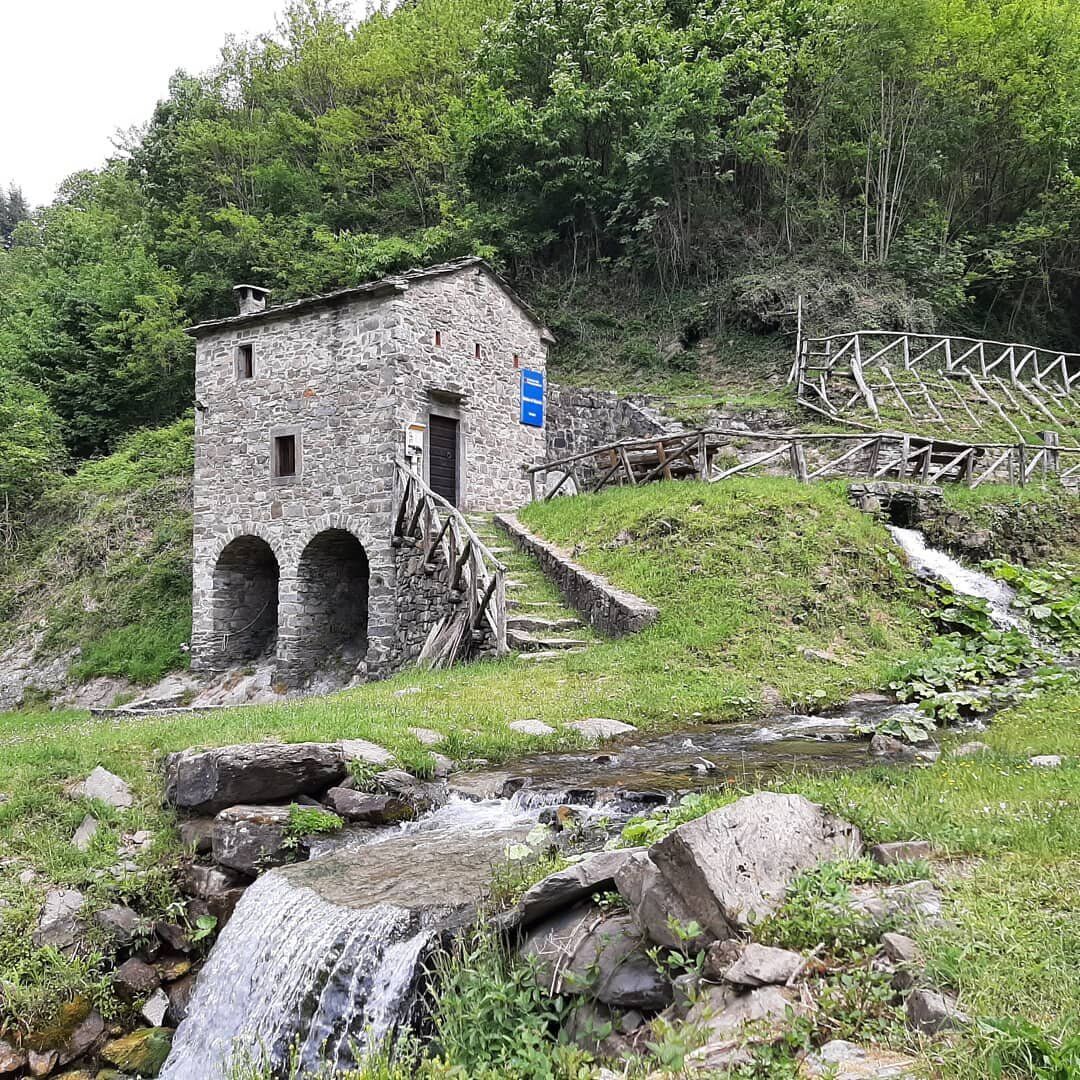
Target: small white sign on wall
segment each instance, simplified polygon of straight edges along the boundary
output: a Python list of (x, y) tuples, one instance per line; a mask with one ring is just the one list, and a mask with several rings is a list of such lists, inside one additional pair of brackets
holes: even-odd
[(409, 423), (405, 431), (405, 452), (407, 457), (411, 459), (419, 458), (423, 456), (426, 425), (419, 423)]

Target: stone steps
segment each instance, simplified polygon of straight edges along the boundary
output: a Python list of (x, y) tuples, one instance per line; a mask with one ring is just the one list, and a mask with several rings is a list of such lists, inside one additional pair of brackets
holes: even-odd
[(556, 633), (583, 629), (583, 624), (580, 619), (572, 618), (551, 619), (530, 615), (515, 615), (509, 617), (507, 621), (508, 630), (515, 631), (523, 631), (531, 634), (540, 633)]
[(581, 654), (587, 651), (586, 646), (576, 648), (564, 648), (556, 650), (551, 650), (531, 652), (523, 652), (518, 656), (522, 662), (541, 663), (561, 659), (569, 655)]
[(508, 630), (507, 640), (511, 648), (524, 652), (543, 652), (564, 651), (577, 648), (585, 649), (590, 642), (581, 639), (554, 637), (541, 637), (525, 631)]

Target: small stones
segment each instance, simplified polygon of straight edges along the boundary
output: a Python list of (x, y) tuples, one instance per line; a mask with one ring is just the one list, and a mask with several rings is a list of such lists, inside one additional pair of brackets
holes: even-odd
[(909, 994), (906, 1005), (907, 1020), (911, 1028), (925, 1034), (934, 1034), (941, 1031), (961, 1029), (970, 1025), (971, 1019), (959, 1009), (954, 999), (932, 990), (916, 989)]
[(520, 719), (509, 723), (509, 728), (517, 733), (537, 737), (543, 737), (555, 734), (555, 729), (538, 719)]
[(922, 958), (921, 952), (916, 942), (908, 936), (897, 932), (887, 932), (882, 936), (881, 943), (884, 954), (891, 962), (903, 964), (916, 964), (921, 962)]
[(906, 862), (926, 861), (931, 857), (931, 847), (928, 841), (902, 841), (878, 844), (869, 849), (871, 858), (880, 865), (888, 866)]
[(952, 757), (965, 758), (976, 757), (985, 754), (991, 753), (993, 749), (987, 744), (980, 741), (969, 741), (954, 748), (952, 752)]
[(163, 989), (158, 988), (144, 1004), (140, 1011), (143, 1018), (153, 1027), (160, 1027), (164, 1024), (170, 1005), (170, 999)]
[(568, 723), (567, 728), (578, 732), (588, 739), (599, 740), (604, 740), (635, 731), (635, 727), (617, 720), (597, 717)]
[(1060, 755), (1040, 755), (1029, 758), (1028, 763), (1031, 766), (1036, 768), (1055, 769), (1061, 767), (1063, 759)]
[(833, 1040), (807, 1055), (800, 1067), (800, 1077), (810, 1080), (827, 1077), (831, 1080), (901, 1080), (915, 1077), (915, 1060), (904, 1055), (874, 1047), (863, 1047), (841, 1040)]
[(72, 786), (69, 792), (72, 797), (79, 798), (96, 799), (118, 809), (126, 809), (133, 805), (134, 799), (129, 785), (119, 777), (98, 765), (85, 780)]
[(71, 843), (78, 851), (84, 853), (88, 851), (99, 828), (99, 823), (95, 817), (87, 814), (73, 836)]
[(117, 968), (114, 975), (115, 982), (119, 990), (129, 998), (138, 998), (150, 994), (160, 986), (160, 979), (157, 971), (150, 965), (136, 957), (131, 957)]

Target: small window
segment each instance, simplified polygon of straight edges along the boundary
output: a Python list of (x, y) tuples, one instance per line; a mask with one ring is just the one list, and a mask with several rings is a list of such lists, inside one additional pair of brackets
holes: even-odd
[(434, 330), (434, 344), (437, 348), (442, 346), (442, 335), (440, 330)]
[(482, 351), (481, 344), (477, 341), (474, 345), (474, 355), (476, 359), (480, 359), (482, 355)]
[(296, 475), (296, 466), (297, 460), (295, 435), (274, 436), (273, 443), (273, 477), (291, 477)]
[(237, 346), (236, 359), (237, 379), (251, 379), (253, 376), (254, 347), (252, 343), (244, 343)]

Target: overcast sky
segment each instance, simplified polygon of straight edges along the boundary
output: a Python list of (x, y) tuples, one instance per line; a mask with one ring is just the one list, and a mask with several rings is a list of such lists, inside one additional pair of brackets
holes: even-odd
[[(167, 95), (169, 77), (179, 67), (195, 73), (214, 65), (226, 35), (248, 36), (273, 29), (286, 0), (1, 0), (3, 38), (0, 48), (0, 186), (15, 182), (33, 205), (50, 202), (60, 181), (75, 170), (100, 166), (111, 152), (116, 131), (147, 122), (157, 101)], [(355, 3), (354, 10), (365, 10), (366, 5)]]

